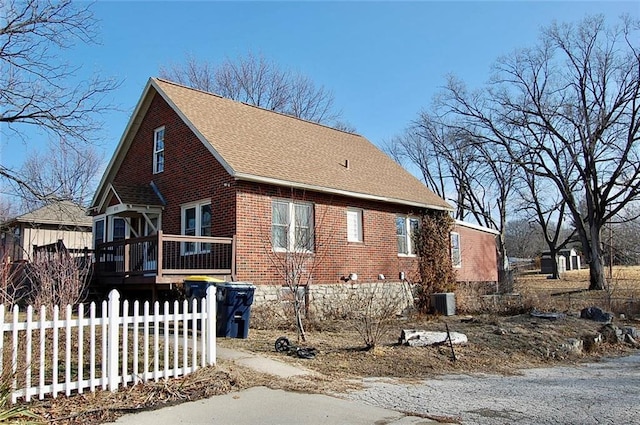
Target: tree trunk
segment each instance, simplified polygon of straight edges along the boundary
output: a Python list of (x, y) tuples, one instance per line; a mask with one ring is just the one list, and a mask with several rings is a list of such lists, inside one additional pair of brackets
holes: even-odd
[(296, 324), (298, 336), (298, 342), (306, 342), (306, 335), (303, 324), (301, 310), (303, 305), (301, 301), (299, 300), (298, 295), (298, 291), (296, 291), (294, 298), (294, 304)]
[(603, 256), (601, 248), (600, 231), (600, 226), (592, 225), (591, 228), (590, 255), (591, 259), (590, 265), (590, 279), (589, 290), (604, 290), (606, 285)]
[(559, 269), (558, 264), (558, 250), (554, 249), (550, 249), (551, 260), (552, 270), (552, 279), (560, 279)]
[(601, 290), (605, 289), (606, 282), (605, 277), (605, 273), (603, 261), (601, 254), (596, 256), (592, 254), (592, 260), (590, 264), (590, 281), (589, 290)]
[(505, 239), (502, 234), (497, 236), (497, 243), (498, 279), (499, 277), (498, 290), (499, 293), (509, 293), (513, 292), (513, 275), (510, 270), (505, 243)]

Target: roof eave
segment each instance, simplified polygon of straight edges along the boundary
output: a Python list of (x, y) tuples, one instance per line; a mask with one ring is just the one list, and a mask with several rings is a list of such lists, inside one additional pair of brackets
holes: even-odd
[(102, 193), (108, 190), (107, 183), (114, 176), (112, 175), (119, 166), (123, 158), (125, 152), (121, 152), (130, 141), (133, 136), (131, 132), (134, 127), (140, 124), (143, 118), (141, 111), (149, 105), (151, 101), (149, 94), (152, 87), (152, 79), (150, 78), (145, 86), (143, 93), (138, 102), (130, 118), (113, 155), (108, 165), (105, 170), (92, 200), (89, 210), (94, 210), (101, 206), (99, 202), (103, 196)]
[(66, 221), (51, 219), (19, 219), (14, 221), (17, 223), (32, 224), (47, 224), (67, 226), (75, 226), (90, 227), (92, 226), (91, 222), (82, 222)]
[(471, 223), (456, 219), (454, 224), (464, 227), (496, 235), (500, 235), (500, 232), (494, 229), (489, 228), (478, 224)]
[(366, 200), (404, 205), (435, 210), (446, 211), (453, 211), (453, 207), (446, 207), (442, 205), (437, 205), (396, 198), (375, 195), (344, 190), (289, 181), (250, 174), (237, 172), (232, 176), (238, 180), (248, 181), (279, 186), (283, 186), (312, 191), (356, 198)]

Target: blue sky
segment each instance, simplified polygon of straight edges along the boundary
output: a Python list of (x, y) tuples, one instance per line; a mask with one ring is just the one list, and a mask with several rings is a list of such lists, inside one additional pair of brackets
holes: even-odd
[[(96, 72), (122, 80), (122, 85), (112, 95), (112, 101), (122, 110), (112, 112), (103, 117), (105, 122), (104, 141), (99, 147), (108, 163), (149, 76), (157, 76), (160, 66), (181, 62), (189, 54), (214, 63), (253, 51), (273, 60), (283, 67), (299, 71), (334, 92), (336, 106), (343, 112), (343, 119), (355, 127), (357, 132), (379, 145), (402, 131), (421, 109), (427, 107), (449, 73), (455, 74), (472, 86), (480, 85), (488, 78), (491, 65), (498, 56), (535, 43), (541, 27), (554, 21), (576, 21), (588, 14), (603, 13), (612, 21), (625, 12), (640, 17), (640, 2), (482, 2), (226, 2), (98, 1), (92, 9), (100, 22), (98, 46), (80, 46), (69, 53), (71, 62), (82, 64), (78, 79)], [(28, 146), (2, 133), (1, 158), (4, 165), (19, 166), (28, 149), (40, 149), (46, 142), (45, 136), (34, 134)]]

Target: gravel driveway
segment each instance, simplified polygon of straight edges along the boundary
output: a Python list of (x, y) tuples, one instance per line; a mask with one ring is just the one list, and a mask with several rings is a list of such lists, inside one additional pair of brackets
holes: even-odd
[(366, 389), (348, 394), (348, 398), (363, 401), (372, 405), (396, 410), (433, 415), (456, 416), (461, 418), (463, 424), (596, 424), (640, 424), (640, 355), (625, 357), (571, 367), (540, 368), (524, 370), (523, 375), (506, 377), (493, 375), (450, 375), (413, 385), (379, 379), (365, 379)]

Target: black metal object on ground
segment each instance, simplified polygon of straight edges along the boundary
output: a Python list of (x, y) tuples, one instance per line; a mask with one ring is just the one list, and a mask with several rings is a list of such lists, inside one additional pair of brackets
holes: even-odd
[(287, 353), (291, 355), (294, 355), (300, 358), (311, 359), (315, 358), (317, 354), (317, 349), (312, 347), (297, 347), (292, 345), (287, 337), (283, 336), (277, 339), (275, 343), (275, 351), (282, 353)]

